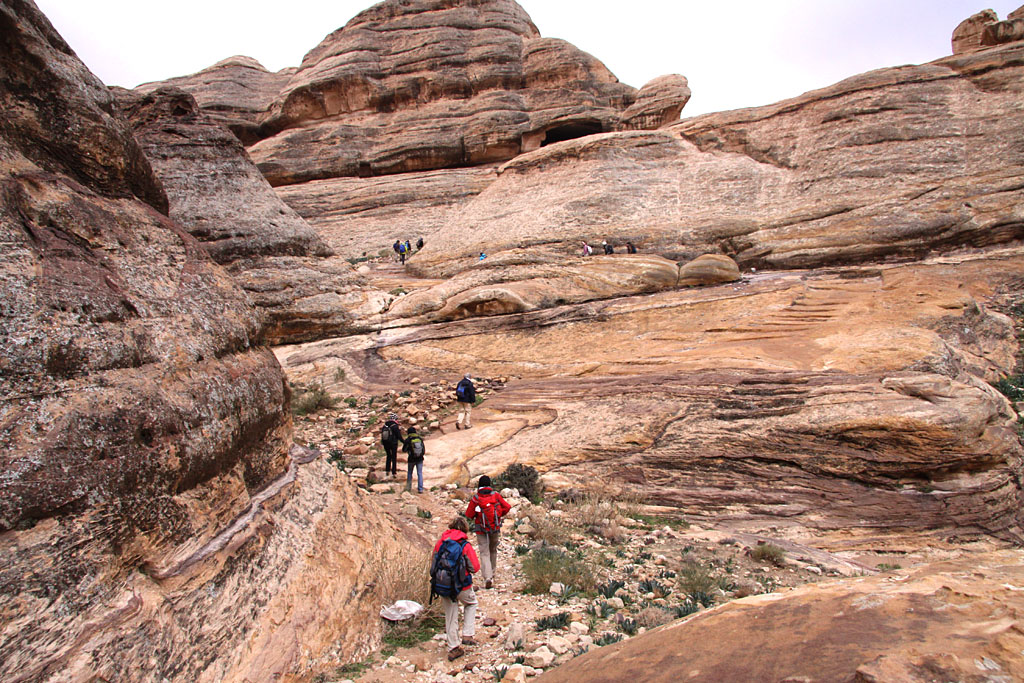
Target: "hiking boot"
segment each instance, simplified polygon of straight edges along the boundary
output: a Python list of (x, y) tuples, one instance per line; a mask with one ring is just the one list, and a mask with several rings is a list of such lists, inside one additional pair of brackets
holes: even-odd
[(462, 427), (461, 423), (457, 422), (455, 424), (457, 430), (461, 430), (462, 428)]
[(493, 581), (489, 579), (485, 581), (485, 589), (489, 589), (493, 588)]
[(456, 647), (448, 651), (447, 657), (448, 661), (453, 661), (461, 657), (465, 654), (461, 647)]
[(476, 640), (472, 637), (467, 636), (463, 636), (461, 641), (463, 646), (474, 646), (478, 644)]

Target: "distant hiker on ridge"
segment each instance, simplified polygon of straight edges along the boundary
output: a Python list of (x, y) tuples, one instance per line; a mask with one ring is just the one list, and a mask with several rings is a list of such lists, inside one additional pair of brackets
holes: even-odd
[(590, 245), (584, 240), (582, 248), (582, 255), (585, 257), (592, 255), (592, 249)]
[(464, 429), (471, 429), (471, 412), (476, 399), (476, 392), (470, 374), (466, 374), (462, 380), (460, 380), (456, 387), (456, 399), (459, 404), (459, 413), (456, 423), (456, 429), (463, 429), (463, 421), (465, 421)]
[(396, 239), (393, 245), (393, 249), (395, 253), (395, 258), (397, 261), (400, 257), (400, 245), (401, 247), (400, 241)]
[(609, 255), (614, 253), (614, 247), (606, 241), (602, 241), (603, 251), (604, 249), (604, 254)]
[(401, 260), (401, 264), (405, 265), (405, 260), (408, 249), (406, 244), (399, 242), (398, 245), (398, 252)]
[(422, 249), (424, 245), (424, 241), (422, 237), (421, 237), (417, 239), (416, 247), (417, 251), (422, 250)]
[(511, 506), (500, 494), (491, 488), (490, 476), (482, 475), (479, 480), (477, 493), (469, 502), (465, 516), (473, 520), (486, 589), (492, 588), (497, 559), (497, 552), (500, 536), (501, 525), (505, 516), (510, 512)]
[(629, 254), (635, 254), (637, 253), (637, 249), (635, 245), (630, 241), (627, 241), (626, 247), (628, 255)]

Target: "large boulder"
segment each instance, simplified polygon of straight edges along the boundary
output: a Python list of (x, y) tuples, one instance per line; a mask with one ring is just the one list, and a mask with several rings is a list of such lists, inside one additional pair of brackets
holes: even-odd
[(1000, 21), (997, 14), (989, 8), (973, 15), (957, 26), (953, 33), (952, 40), (952, 46), (954, 55), (960, 54), (997, 45), (1024, 40), (1024, 6), (1008, 14), (1006, 21)]
[[(168, 200), (107, 89), (81, 64), (34, 4), (23, 0), (0, 2), (0, 99), (4, 107), (0, 131), (0, 369), (0, 452), (0, 613), (0, 678), (7, 680), (248, 680), (310, 674), (325, 661), (345, 661), (380, 638), (365, 626), (379, 607), (373, 553), (395, 533), (345, 478), (320, 460), (302, 466), (288, 457), (292, 433), (287, 382), (273, 354), (262, 345), (260, 316), (230, 276), (179, 223), (165, 215)], [(349, 620), (322, 608), (322, 600), (347, 605)]]
[(736, 601), (620, 643), (593, 650), (536, 678), (541, 683), (584, 681), (603, 683), (627, 679), (657, 682), (692, 681), (696, 683), (724, 681), (947, 681), (1020, 680), (1024, 675), (1024, 659), (1014, 614), (1024, 607), (1020, 587), (1024, 577), (1024, 557), (1020, 551), (1007, 551), (922, 566), (899, 574), (808, 585), (787, 593), (755, 596)]

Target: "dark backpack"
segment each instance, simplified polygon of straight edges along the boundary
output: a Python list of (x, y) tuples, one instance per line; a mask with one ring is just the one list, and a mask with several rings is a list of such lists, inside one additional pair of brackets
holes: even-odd
[(501, 527), (502, 519), (499, 513), (499, 509), (494, 499), (483, 502), (477, 497), (472, 498), (479, 510), (475, 515), (474, 520), (475, 526), (474, 531), (479, 532), (493, 532), (500, 531)]
[(398, 441), (398, 436), (390, 423), (385, 423), (382, 428), (381, 433), (381, 439), (383, 443), (394, 443)]
[(421, 437), (418, 435), (414, 434), (409, 437), (409, 451), (410, 459), (414, 461), (419, 461), (423, 459), (425, 452), (425, 447)]
[(431, 583), (430, 590), (430, 602), (435, 595), (455, 599), (462, 590), (472, 585), (471, 575), (468, 558), (464, 555), (465, 540), (459, 541), (449, 538), (442, 542), (435, 556), (430, 572)]

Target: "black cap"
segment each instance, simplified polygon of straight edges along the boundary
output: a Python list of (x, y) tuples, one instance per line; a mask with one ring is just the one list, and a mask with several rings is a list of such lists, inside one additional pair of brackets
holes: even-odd
[(478, 488), (488, 487), (492, 486), (491, 485), (491, 478), (487, 475), (482, 475), (479, 480)]

